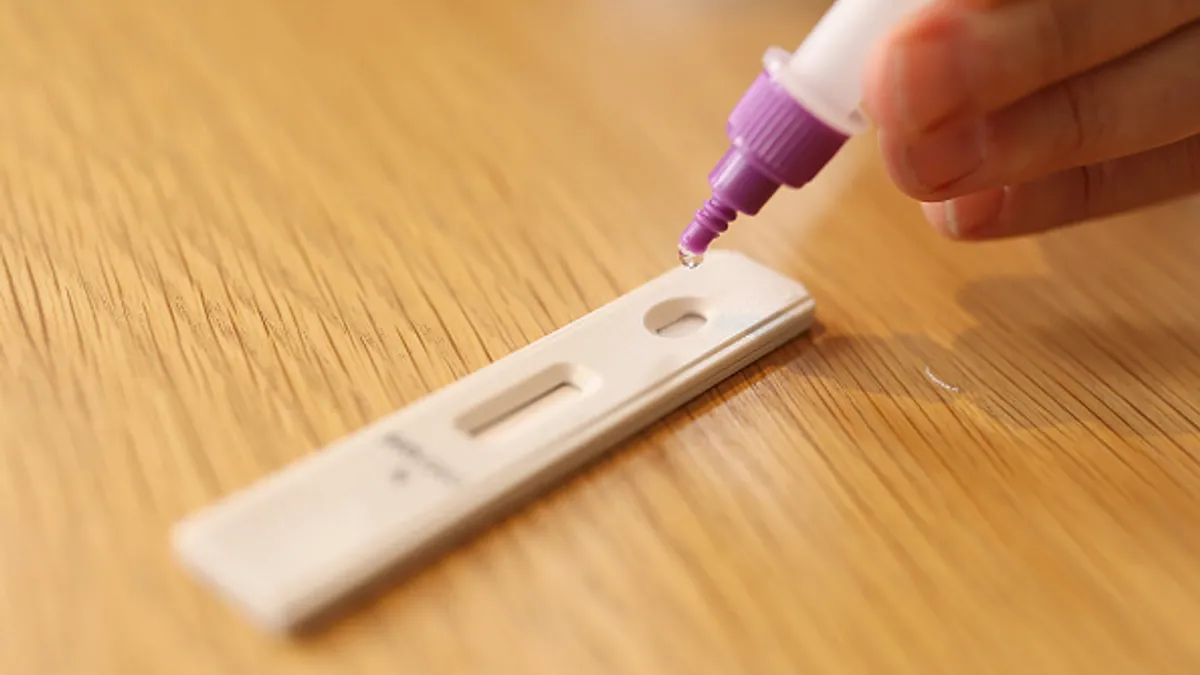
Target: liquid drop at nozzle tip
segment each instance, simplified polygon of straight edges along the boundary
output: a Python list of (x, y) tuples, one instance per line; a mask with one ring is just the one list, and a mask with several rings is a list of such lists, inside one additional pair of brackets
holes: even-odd
[(695, 269), (703, 262), (704, 256), (702, 253), (697, 253), (680, 246), (678, 250), (679, 259), (682, 265), (689, 269)]

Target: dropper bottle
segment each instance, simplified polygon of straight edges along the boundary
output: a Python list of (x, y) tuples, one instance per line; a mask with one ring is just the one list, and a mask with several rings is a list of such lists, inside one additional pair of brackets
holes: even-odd
[(755, 216), (783, 184), (796, 189), (808, 183), (830, 162), (850, 137), (865, 131), (869, 125), (859, 111), (862, 95), (861, 77), (872, 48), (898, 21), (930, 0), (837, 0), (793, 55), (778, 47), (769, 48), (763, 58), (763, 70), (729, 115), (726, 132), (732, 145), (709, 175), (711, 195), (679, 239), (679, 257), (684, 266), (697, 267), (713, 241), (728, 229), (739, 213)]

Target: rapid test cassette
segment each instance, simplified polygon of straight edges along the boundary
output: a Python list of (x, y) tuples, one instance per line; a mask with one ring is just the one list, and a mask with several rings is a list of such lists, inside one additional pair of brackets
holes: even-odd
[(386, 573), (441, 549), (564, 478), (567, 474), (811, 327), (815, 304), (804, 286), (742, 255), (717, 250), (696, 270), (678, 267), (564, 327), (225, 498), (177, 523), (171, 538), (176, 554), (192, 573), (267, 629), (289, 632)]

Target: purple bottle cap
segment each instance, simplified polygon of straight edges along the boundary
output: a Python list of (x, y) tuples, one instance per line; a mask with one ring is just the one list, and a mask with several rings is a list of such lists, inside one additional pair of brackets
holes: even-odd
[(729, 117), (726, 131), (732, 145), (709, 175), (712, 196), (699, 211), (680, 239), (680, 254), (686, 264), (697, 262), (715, 239), (726, 231), (739, 212), (748, 215), (756, 215), (782, 184), (796, 189), (810, 181), (836, 154), (848, 139), (847, 135), (823, 123), (801, 105), (764, 70), (745, 93)]

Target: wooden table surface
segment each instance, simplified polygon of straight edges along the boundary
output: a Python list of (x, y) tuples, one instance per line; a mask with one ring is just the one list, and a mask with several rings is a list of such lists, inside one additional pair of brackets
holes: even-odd
[(653, 427), (552, 493), (410, 579), (401, 580), (322, 630), (297, 640), (265, 636), (183, 573), (167, 548), (168, 527), (183, 515), (587, 313), (675, 265), (675, 238), (707, 194), (706, 173), (725, 148), (724, 119), (771, 43), (793, 48), (826, 4), (801, 0), (767, 2), (275, 0), (205, 2), (0, 0), (0, 645), (0, 672), (6, 674), (427, 673), (1159, 674), (1200, 672), (1200, 227), (1200, 205), (1185, 202), (1039, 239), (976, 246), (940, 240), (886, 178), (870, 136), (857, 139), (809, 189), (784, 195), (721, 241), (806, 283), (818, 301), (819, 326)]

